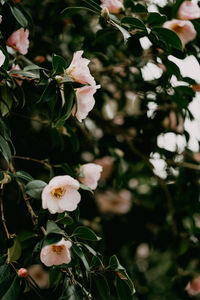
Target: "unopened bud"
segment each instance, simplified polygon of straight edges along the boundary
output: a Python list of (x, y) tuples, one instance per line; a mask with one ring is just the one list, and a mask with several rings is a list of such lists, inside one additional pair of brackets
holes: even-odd
[(101, 11), (101, 17), (105, 19), (106, 20), (110, 19), (109, 11), (107, 7), (103, 7)]
[(21, 277), (26, 278), (28, 275), (28, 270), (25, 268), (20, 268), (17, 273), (19, 277)]

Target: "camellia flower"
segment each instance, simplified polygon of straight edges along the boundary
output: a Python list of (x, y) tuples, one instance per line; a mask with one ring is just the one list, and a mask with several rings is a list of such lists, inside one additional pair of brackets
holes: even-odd
[(41, 264), (35, 264), (28, 267), (28, 272), (30, 276), (36, 283), (41, 289), (45, 289), (48, 288), (49, 284), (49, 272), (45, 270)]
[(74, 117), (75, 115), (78, 120), (78, 121), (82, 122), (82, 120), (86, 118), (89, 112), (91, 111), (95, 104), (95, 100), (93, 96), (95, 94), (96, 90), (100, 88), (100, 85), (96, 85), (98, 86), (86, 86), (79, 88), (76, 90), (77, 102), (77, 111), (75, 111), (75, 106), (72, 112), (72, 114)]
[(85, 164), (80, 167), (80, 171), (83, 176), (84, 177), (79, 177), (79, 181), (85, 185), (86, 185), (92, 189), (93, 190), (95, 190), (97, 187), (98, 180), (99, 180), (101, 175), (102, 169), (103, 168), (99, 165), (92, 163), (88, 163), (86, 164)]
[(123, 214), (127, 213), (130, 210), (131, 206), (131, 193), (127, 190), (124, 189), (119, 192), (118, 193), (111, 190), (106, 191), (103, 193), (97, 193), (95, 197), (97, 204), (101, 213)]
[(182, 42), (183, 46), (183, 47), (189, 42), (195, 39), (197, 33), (193, 25), (190, 21), (186, 20), (186, 21), (174, 19), (175, 20), (168, 21), (163, 24), (163, 27), (167, 28), (176, 32)]
[(0, 51), (0, 67), (4, 64), (5, 58), (5, 56), (1, 50)]
[(194, 278), (187, 284), (186, 289), (187, 293), (191, 296), (194, 296), (200, 293), (200, 276), (198, 276)]
[(197, 3), (190, 1), (184, 1), (180, 6), (178, 12), (178, 18), (184, 20), (190, 20), (200, 18), (200, 8)]
[(91, 61), (87, 59), (82, 57), (83, 51), (81, 50), (74, 53), (72, 61), (70, 65), (65, 71), (66, 74), (76, 82), (78, 82), (82, 84), (89, 84), (93, 86), (95, 86), (95, 81), (93, 77), (90, 73), (90, 71), (88, 67), (88, 65), (90, 62)]
[(77, 208), (77, 204), (79, 203), (81, 198), (80, 193), (76, 190), (78, 190), (80, 186), (79, 182), (70, 176), (66, 175), (62, 175), (64, 176), (57, 176), (50, 180), (49, 184), (43, 189), (42, 196), (42, 208), (47, 209), (53, 214), (57, 212), (72, 211), (73, 211)]
[(65, 264), (69, 264), (71, 260), (71, 254), (70, 249), (72, 245), (73, 244), (69, 241), (64, 240), (64, 237), (62, 240), (55, 244), (50, 245), (43, 247), (40, 254), (40, 258), (42, 262), (43, 263), (47, 266), (58, 265)]
[(119, 13), (123, 8), (123, 0), (101, 0), (102, 4), (101, 6), (102, 8), (107, 7), (110, 13)]
[(15, 50), (24, 55), (27, 54), (29, 45), (29, 41), (28, 38), (29, 34), (29, 30), (28, 29), (24, 30), (24, 28), (20, 28), (20, 29), (11, 34), (7, 41), (7, 45), (11, 47)]

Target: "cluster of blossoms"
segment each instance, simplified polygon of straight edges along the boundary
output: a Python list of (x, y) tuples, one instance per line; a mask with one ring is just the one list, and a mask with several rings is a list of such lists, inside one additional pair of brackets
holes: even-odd
[[(60, 213), (66, 211), (70, 212), (75, 210), (77, 206), (81, 199), (81, 196), (78, 190), (80, 187), (79, 181), (84, 184), (85, 184), (92, 189), (96, 189), (98, 180), (100, 179), (100, 174), (102, 170), (101, 166), (93, 163), (89, 163), (81, 166), (80, 169), (81, 177), (77, 180), (67, 175), (57, 176), (50, 180), (49, 184), (43, 189), (42, 196), (42, 205), (43, 209), (48, 209), (51, 214)], [(62, 263), (68, 264), (71, 260), (71, 255), (70, 250), (72, 243), (63, 239), (56, 244), (48, 245), (42, 248), (40, 256), (41, 261), (47, 266), (57, 265), (64, 264)]]
[(69, 67), (65, 70), (65, 74), (71, 78), (74, 82), (76, 82), (86, 85), (84, 86), (76, 89), (77, 103), (77, 112), (75, 106), (72, 112), (73, 116), (74, 114), (78, 120), (78, 121), (82, 122), (82, 120), (86, 118), (88, 114), (92, 109), (94, 107), (95, 101), (93, 96), (96, 92), (96, 90), (100, 88), (100, 85), (96, 85), (96, 83), (93, 77), (90, 73), (90, 71), (88, 67), (88, 65), (90, 61), (87, 59), (82, 57), (83, 51), (81, 50), (74, 53), (72, 61)]
[(189, 1), (184, 1), (180, 6), (177, 15), (179, 19), (175, 19), (165, 22), (163, 26), (167, 28), (176, 32), (180, 39), (182, 43), (183, 47), (189, 42), (195, 39), (197, 34), (195, 29), (194, 26), (190, 20), (196, 19), (200, 18), (200, 7), (195, 2)]

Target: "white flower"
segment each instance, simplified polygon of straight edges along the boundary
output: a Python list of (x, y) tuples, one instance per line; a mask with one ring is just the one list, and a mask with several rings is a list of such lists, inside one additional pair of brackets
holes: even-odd
[(0, 51), (0, 68), (2, 66), (5, 60), (5, 56), (1, 50)]
[(53, 214), (57, 212), (69, 211), (73, 211), (77, 208), (77, 204), (79, 203), (81, 198), (80, 193), (76, 190), (78, 190), (80, 186), (79, 182), (70, 176), (66, 175), (62, 175), (64, 176), (57, 176), (52, 179), (47, 186), (43, 189), (42, 196), (42, 208), (47, 209)]
[(93, 190), (94, 190), (98, 187), (97, 186), (98, 181), (100, 178), (102, 170), (102, 166), (101, 166), (97, 164), (92, 163), (88, 163), (83, 165), (80, 167), (81, 174), (82, 172), (83, 177), (79, 177), (79, 181), (84, 184), (91, 188)]
[(70, 249), (72, 245), (72, 243), (63, 239), (62, 240), (55, 244), (50, 245), (43, 247), (40, 254), (40, 258), (42, 262), (43, 263), (47, 266), (57, 265), (66, 264), (70, 263), (71, 259), (71, 256)]

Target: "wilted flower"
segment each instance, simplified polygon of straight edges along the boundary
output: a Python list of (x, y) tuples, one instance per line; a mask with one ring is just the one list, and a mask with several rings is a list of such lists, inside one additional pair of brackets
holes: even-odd
[(47, 266), (57, 265), (66, 264), (70, 263), (71, 259), (71, 256), (70, 249), (72, 245), (73, 244), (69, 241), (67, 241), (62, 238), (62, 240), (55, 244), (50, 245), (43, 247), (40, 254), (40, 258), (42, 262), (43, 263)]
[(49, 284), (49, 272), (45, 270), (41, 264), (35, 264), (28, 267), (28, 272), (31, 277), (41, 289), (43, 289), (48, 288)]
[(77, 208), (77, 204), (79, 203), (81, 198), (80, 193), (76, 190), (78, 190), (80, 186), (79, 182), (70, 176), (66, 175), (62, 175), (64, 176), (57, 176), (52, 179), (51, 180), (47, 186), (43, 189), (42, 196), (42, 205), (44, 209), (47, 209), (53, 214), (57, 212), (69, 211), (73, 211)]
[(97, 188), (97, 184), (99, 179), (100, 179), (102, 168), (101, 166), (93, 163), (88, 163), (86, 164), (85, 164), (80, 167), (80, 171), (83, 176), (84, 177), (79, 177), (79, 181), (85, 185), (86, 185), (92, 189), (93, 190)]
[(29, 30), (28, 29), (24, 30), (24, 28), (20, 28), (20, 29), (11, 34), (7, 41), (7, 45), (11, 47), (15, 50), (24, 55), (27, 54), (29, 45), (29, 41), (28, 38), (29, 34)]
[(97, 193), (95, 197), (98, 206), (101, 213), (123, 214), (127, 213), (130, 210), (131, 206), (131, 193), (127, 190), (124, 189), (119, 192), (118, 193), (113, 191), (106, 191), (103, 193)]
[(91, 61), (87, 59), (82, 57), (83, 51), (81, 50), (74, 53), (72, 61), (70, 65), (65, 71), (66, 74), (70, 77), (76, 82), (78, 82), (82, 84), (91, 84), (89, 85), (95, 86), (95, 81), (93, 77), (90, 73), (90, 71), (88, 67), (88, 65), (90, 62)]
[(0, 51), (0, 68), (2, 66), (5, 60), (5, 56), (1, 50)]
[(189, 282), (188, 283), (186, 287), (186, 289), (187, 293), (191, 296), (194, 296), (200, 293), (200, 276), (198, 276), (194, 278)]
[(26, 278), (28, 275), (28, 270), (25, 268), (20, 268), (17, 273), (19, 277), (21, 277)]
[(200, 8), (197, 3), (190, 1), (184, 1), (180, 6), (178, 12), (178, 18), (184, 20), (190, 20), (200, 18)]
[(107, 7), (110, 13), (119, 13), (123, 8), (123, 0), (101, 0), (102, 4), (101, 6), (102, 8)]
[(77, 102), (77, 112), (75, 112), (75, 106), (72, 112), (72, 114), (74, 117), (75, 115), (78, 120), (78, 121), (82, 122), (82, 120), (86, 118), (89, 112), (91, 111), (95, 104), (95, 100), (93, 96), (95, 94), (96, 90), (100, 88), (100, 85), (96, 85), (98, 86), (86, 86), (79, 88), (76, 90)]
[[(15, 80), (18, 84), (19, 85), (21, 86), (23, 83), (23, 76), (17, 73), (18, 72), (14, 73), (13, 72), (10, 74), (13, 78), (14, 77)], [(17, 64), (15, 64), (17, 65), (13, 64), (11, 70), (9, 71), (17, 70), (21, 70), (20, 66)]]
[(105, 179), (108, 179), (110, 177), (113, 171), (113, 158), (110, 156), (105, 156), (101, 158), (95, 160), (94, 163), (98, 164), (98, 165), (102, 166), (103, 170), (102, 168), (101, 179), (107, 180)]
[(186, 20), (186, 21), (174, 19), (175, 20), (168, 21), (164, 23), (163, 27), (167, 28), (174, 31), (179, 37), (182, 42), (183, 46), (183, 47), (189, 42), (195, 39), (197, 33), (193, 25), (190, 21)]

